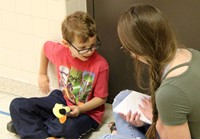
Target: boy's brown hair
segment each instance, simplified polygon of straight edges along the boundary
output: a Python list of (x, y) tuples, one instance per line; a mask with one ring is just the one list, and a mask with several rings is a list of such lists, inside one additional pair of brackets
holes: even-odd
[(95, 36), (97, 32), (96, 31), (96, 24), (92, 16), (89, 15), (89, 14), (82, 11), (76, 11), (65, 18), (62, 23), (62, 33), (63, 39), (67, 40), (68, 41), (73, 42), (75, 37), (75, 35), (79, 39), (81, 43), (83, 43), (87, 41), (89, 37), (91, 37)]

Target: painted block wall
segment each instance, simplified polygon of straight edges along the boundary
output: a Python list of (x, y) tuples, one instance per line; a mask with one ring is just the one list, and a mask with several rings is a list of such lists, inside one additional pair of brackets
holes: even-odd
[[(0, 77), (12, 79), (23, 82), (32, 84), (37, 85), (40, 56), (41, 49), (45, 41), (50, 40), (60, 42), (62, 38), (61, 33), (61, 29), (60, 25), (65, 16), (75, 11), (79, 10), (86, 11), (86, 0), (0, 0)], [(57, 82), (56, 77), (54, 73), (54, 68), (50, 63), (49, 73), (51, 82), (51, 86), (57, 86)]]

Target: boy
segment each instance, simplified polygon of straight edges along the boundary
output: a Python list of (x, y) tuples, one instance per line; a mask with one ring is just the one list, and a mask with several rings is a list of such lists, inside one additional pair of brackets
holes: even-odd
[[(56, 67), (60, 90), (53, 90), (47, 97), (37, 98), (17, 98), (12, 101), (10, 106), (10, 110), (13, 126), (15, 128), (8, 128), (8, 130), (12, 132), (10, 129), (15, 129), (17, 134), (23, 139), (31, 138), (32, 139), (43, 139), (53, 137), (61, 137), (75, 139), (81, 138), (81, 136), (98, 127), (102, 120), (105, 108), (104, 104), (108, 95), (108, 76), (109, 68), (106, 60), (95, 51), (101, 44), (101, 43), (97, 36), (95, 20), (87, 14), (81, 11), (77, 11), (67, 17), (62, 23), (62, 35), (63, 37), (62, 44), (48, 41), (44, 44), (44, 48), (42, 49), (39, 76), (39, 86), (42, 92), (46, 93), (49, 92), (49, 81), (47, 73), (48, 62), (51, 61)], [(55, 116), (52, 111), (53, 108), (56, 103), (67, 105), (71, 110), (67, 115), (67, 120), (62, 125)]]

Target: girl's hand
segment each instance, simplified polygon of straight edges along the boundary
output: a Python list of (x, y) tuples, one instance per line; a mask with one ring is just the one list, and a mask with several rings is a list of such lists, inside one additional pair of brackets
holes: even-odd
[(145, 117), (151, 121), (152, 121), (152, 116), (153, 118), (152, 111), (152, 103), (150, 98), (143, 98), (142, 101), (142, 105), (140, 105), (138, 106), (141, 111), (144, 115)]
[(137, 127), (140, 127), (144, 125), (144, 121), (143, 123), (140, 119), (140, 114), (138, 112), (134, 113), (133, 113), (130, 111), (125, 115), (121, 113), (119, 113), (122, 118), (128, 123)]
[(67, 106), (70, 108), (71, 112), (68, 113), (68, 116), (71, 117), (75, 117), (79, 116), (80, 112), (79, 106), (78, 106), (72, 105), (74, 106)]
[(49, 83), (49, 79), (47, 75), (43, 74), (41, 75), (39, 75), (38, 80), (39, 89), (40, 89), (43, 94), (48, 94), (50, 92)]

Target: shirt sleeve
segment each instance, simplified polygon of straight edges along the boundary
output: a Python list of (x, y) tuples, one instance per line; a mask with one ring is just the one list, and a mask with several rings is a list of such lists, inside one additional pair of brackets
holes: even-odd
[(50, 62), (55, 63), (56, 63), (56, 56), (57, 48), (59, 45), (59, 44), (54, 42), (48, 41), (46, 43), (45, 41), (44, 48), (44, 53), (46, 57), (47, 57)]
[(190, 106), (191, 104), (186, 94), (180, 89), (174, 86), (168, 85), (166, 85), (162, 87), (156, 92), (156, 103), (159, 115), (163, 123), (167, 125), (179, 125), (185, 123), (187, 120), (187, 116), (190, 112)]
[(96, 84), (94, 90), (94, 96), (97, 97), (102, 98), (106, 98), (108, 95), (108, 85), (109, 73), (109, 69), (108, 65), (105, 65), (104, 70), (101, 71), (98, 76)]

